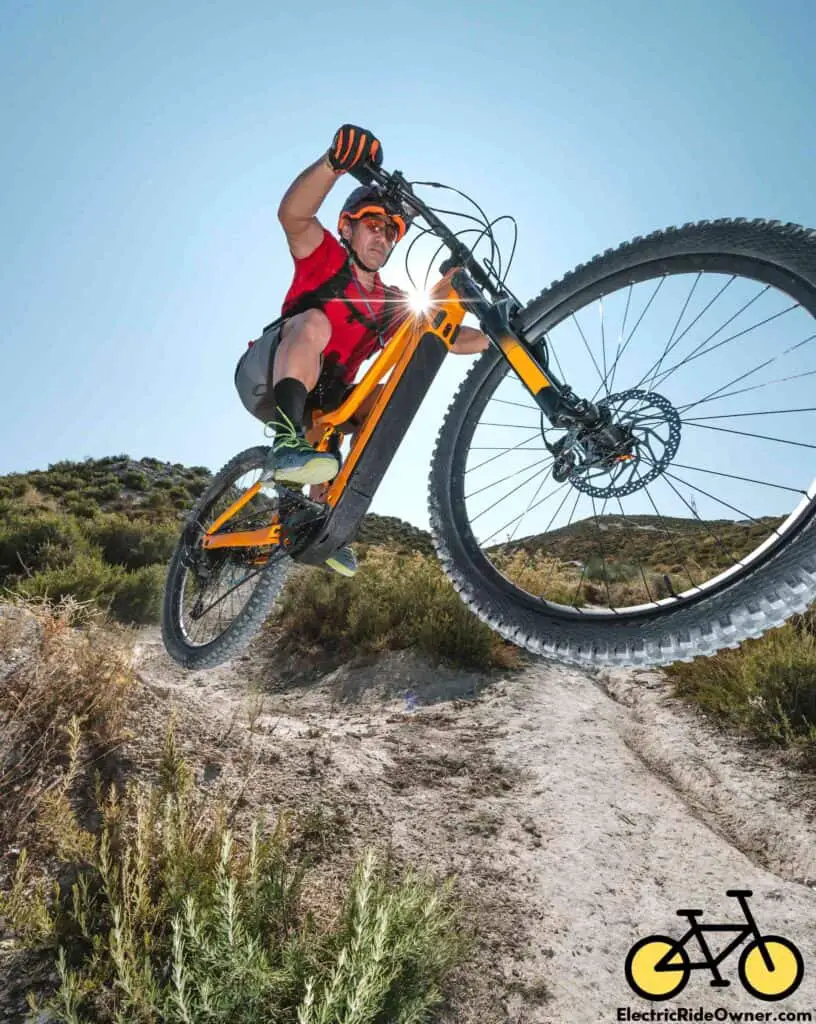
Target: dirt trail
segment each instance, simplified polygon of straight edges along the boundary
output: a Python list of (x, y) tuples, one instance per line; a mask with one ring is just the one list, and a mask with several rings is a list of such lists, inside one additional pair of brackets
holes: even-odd
[[(203, 778), (229, 785), (230, 743), (241, 735), (240, 710), (253, 702), (252, 688), (264, 693), (264, 709), (255, 719), (256, 765), (246, 796), (249, 805), (321, 806), (332, 816), (330, 862), (339, 864), (363, 842), (391, 840), (399, 855), (439, 872), (455, 871), (482, 949), (478, 961), (462, 974), (456, 1000), (443, 1019), (459, 1024), (496, 1021), (574, 1024), (617, 1020), (618, 1007), (769, 1012), (816, 1011), (816, 797), (813, 782), (786, 765), (782, 756), (720, 733), (693, 710), (670, 698), (668, 685), (657, 672), (616, 672), (600, 677), (545, 663), (533, 663), (518, 676), (490, 680), (434, 667), (406, 651), (356, 666), (288, 675), (289, 666), (263, 660), (260, 641), (247, 656), (212, 672), (184, 673), (166, 657), (156, 631), (145, 630), (137, 637), (136, 662), (147, 691), (143, 713), (161, 715), (176, 704), (186, 753), (197, 761)], [(793, 938), (804, 956), (805, 977), (796, 994), (778, 1004), (752, 999), (736, 980), (740, 949), (721, 964), (730, 988), (710, 988), (711, 974), (696, 970), (681, 995), (668, 1003), (648, 1003), (629, 990), (622, 971), (626, 953), (635, 940), (653, 932), (679, 936), (686, 930), (677, 908), (703, 909), (703, 922), (739, 922), (740, 908), (727, 889), (752, 889), (751, 908), (763, 930)], [(689, 945), (692, 962), (700, 962), (699, 948)]]

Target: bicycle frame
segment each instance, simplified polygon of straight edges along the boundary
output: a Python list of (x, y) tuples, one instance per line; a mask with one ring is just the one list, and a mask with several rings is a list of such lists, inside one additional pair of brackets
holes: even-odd
[[(677, 912), (689, 917), (690, 927), (686, 933), (655, 966), (654, 971), (660, 972), (701, 969), (707, 968), (711, 970), (716, 982), (722, 982), (717, 966), (748, 937), (752, 936), (760, 942), (760, 948), (768, 969), (772, 969), (772, 964), (761, 940), (761, 935), (743, 893), (737, 896), (746, 919), (746, 924), (712, 924), (702, 925), (697, 923), (695, 913)], [(670, 963), (674, 956), (677, 948), (684, 947), (691, 938), (696, 938), (706, 958), (705, 962), (684, 964), (680, 967)], [(737, 936), (717, 957), (713, 956), (704, 938), (705, 932), (738, 932)]]
[[(458, 333), (466, 311), (476, 314), (483, 330), (554, 425), (567, 425), (598, 412), (590, 403), (582, 403), (550, 373), (544, 348), (532, 346), (509, 327), (513, 308), (509, 292), (494, 283), (445, 226), (422, 204), (418, 204), (419, 211), (449, 244), (453, 256), (442, 266), (443, 276), (431, 291), (429, 312), (409, 317), (397, 330), (343, 404), (331, 412), (316, 412), (310, 433), (319, 433), (316, 449), (327, 451), (331, 434), (352, 417), (386, 376), (390, 374), (354, 441), (350, 453), (325, 494), (325, 513), (304, 538), (300, 529), (287, 530), (286, 518), (275, 517), (267, 528), (219, 535), (219, 529), (259, 491), (260, 482), (252, 486), (214, 522), (201, 542), (205, 549), (280, 546), (297, 561), (320, 565), (347, 541), (367, 510), (401, 442)], [(404, 183), (399, 171), (389, 175), (377, 172), (382, 181)], [(485, 298), (485, 289), (494, 301)]]
[[(754, 931), (750, 925), (692, 925), (683, 937), (677, 941), (675, 945), (654, 967), (655, 972), (673, 972), (679, 970), (714, 968), (721, 962)], [(692, 963), (680, 965), (670, 963), (677, 948), (684, 946), (692, 938), (696, 938), (701, 947), (706, 960), (700, 963)], [(726, 932), (739, 932), (738, 936), (717, 956), (713, 956), (703, 936), (704, 932)]]

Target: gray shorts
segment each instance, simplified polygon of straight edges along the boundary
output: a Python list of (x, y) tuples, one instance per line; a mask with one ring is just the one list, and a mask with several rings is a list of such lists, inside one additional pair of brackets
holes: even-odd
[(234, 379), (239, 396), (246, 409), (254, 416), (264, 422), (274, 420), (275, 406), (272, 390), (272, 379), (275, 353), (280, 340), (283, 322), (273, 326), (254, 342), (240, 358), (236, 367)]
[[(234, 379), (239, 396), (246, 409), (255, 417), (265, 423), (274, 421), (276, 409), (272, 385), (275, 354), (279, 345), (284, 321), (272, 325), (244, 353), (237, 363)], [(327, 411), (338, 407), (354, 387), (337, 378), (337, 367), (320, 356), (320, 375), (315, 388), (307, 397), (304, 415), (306, 427), (311, 425), (312, 410), (316, 406)]]

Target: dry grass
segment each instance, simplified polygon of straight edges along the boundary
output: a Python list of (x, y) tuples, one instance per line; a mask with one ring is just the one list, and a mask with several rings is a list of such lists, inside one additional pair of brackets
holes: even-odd
[(3, 810), (0, 838), (4, 843), (18, 837), (44, 799), (57, 800), (66, 779), (66, 765), (73, 761), (73, 771), (84, 776), (107, 761), (125, 737), (125, 722), (134, 679), (131, 669), (131, 645), (128, 630), (106, 622), (96, 609), (67, 598), (56, 605), (17, 598), (4, 607), (0, 627), (0, 750), (0, 800)]
[(261, 817), (244, 829), (231, 825), (228, 805), (197, 789), (176, 745), (171, 721), (153, 786), (132, 778), (122, 787), (107, 784), (96, 768), (122, 740), (134, 690), (128, 632), (105, 621), (98, 612), (69, 600), (57, 606), (20, 600), (0, 608), (0, 707), (4, 846), (14, 837), (13, 877), (0, 898), (0, 918), (16, 939), (4, 949), (36, 949), (56, 956), (59, 988), (30, 997), (32, 1011), (66, 1023), (250, 1022), (272, 1020), (303, 1024), (353, 1019), (363, 1024), (424, 1020), (440, 1001), (447, 978), (464, 959), (468, 944), (460, 933), (451, 880), (439, 882), (396, 867), (371, 847), (364, 851), (328, 913), (316, 920), (301, 893), (311, 862), (303, 829), (331, 829), (331, 822), (302, 823), (283, 813), (269, 828)]
[(690, 663), (670, 666), (666, 671), (675, 684), (678, 695), (694, 700), (708, 712), (735, 727), (748, 729), (758, 737), (784, 746), (800, 748), (809, 763), (816, 768), (816, 636), (809, 628), (809, 617), (798, 619), (756, 640), (745, 641), (738, 650), (727, 650), (708, 658), (699, 658)]

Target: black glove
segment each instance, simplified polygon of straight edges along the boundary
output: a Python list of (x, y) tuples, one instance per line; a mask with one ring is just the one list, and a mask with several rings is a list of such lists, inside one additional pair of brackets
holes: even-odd
[(368, 162), (377, 166), (382, 164), (382, 148), (378, 139), (370, 132), (355, 125), (345, 124), (336, 132), (327, 154), (327, 159), (334, 170), (344, 172), (360, 169)]

